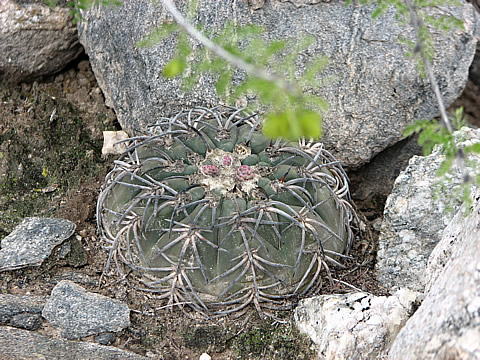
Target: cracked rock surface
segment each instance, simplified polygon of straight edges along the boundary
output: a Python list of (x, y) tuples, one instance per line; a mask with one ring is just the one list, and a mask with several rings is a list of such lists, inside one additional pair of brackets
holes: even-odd
[(316, 345), (319, 359), (347, 359), (351, 360), (370, 359), (379, 359), (386, 354), (392, 342), (413, 311), (418, 300), (420, 294), (406, 289), (401, 289), (392, 296), (376, 296), (363, 293), (354, 293), (342, 295), (324, 295), (302, 300), (294, 313), (296, 324), (300, 331), (308, 335)]
[[(455, 191), (463, 181), (464, 171), (454, 167), (451, 177), (440, 181), (437, 174), (444, 159), (439, 147), (432, 154), (428, 156), (414, 156), (410, 159), (408, 167), (397, 177), (392, 192), (387, 199), (379, 242), (376, 269), (379, 283), (386, 288), (394, 290), (403, 287), (407, 287), (414, 291), (423, 292), (426, 284), (425, 271), (430, 254), (441, 239), (443, 231), (454, 216), (456, 210), (460, 209), (461, 201), (455, 199)], [(463, 128), (455, 133), (456, 143), (467, 142), (473, 143), (480, 142), (480, 129)], [(471, 169), (480, 168), (480, 156), (470, 153), (465, 160), (465, 171), (473, 173)], [(455, 211), (447, 211), (448, 207)]]
[(441, 359), (480, 359), (480, 201), (480, 192), (477, 191), (474, 201), (474, 206), (469, 215), (465, 213), (464, 209), (458, 211), (443, 234), (442, 240), (437, 246), (432, 254), (426, 271), (428, 279), (424, 301), (402, 329), (393, 344), (388, 359), (392, 360), (399, 359), (409, 360), (422, 359), (428, 360)]

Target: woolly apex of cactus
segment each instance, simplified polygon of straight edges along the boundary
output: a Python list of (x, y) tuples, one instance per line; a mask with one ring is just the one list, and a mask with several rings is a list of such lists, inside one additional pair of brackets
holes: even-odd
[(327, 263), (340, 265), (339, 261), (348, 254), (352, 239), (351, 222), (356, 216), (349, 202), (348, 180), (338, 161), (318, 143), (303, 140), (297, 143), (289, 143), (279, 140), (273, 142), (261, 135), (259, 115), (227, 106), (210, 109), (197, 107), (160, 120), (150, 128), (148, 134), (131, 139), (127, 150), (115, 163), (102, 188), (97, 205), (97, 221), (102, 237), (109, 247), (109, 256), (105, 268), (105, 274), (114, 261), (119, 275), (133, 286), (156, 293), (171, 304), (187, 304), (198, 313), (206, 317), (245, 312), (248, 304), (253, 304), (261, 314), (269, 314), (268, 309), (288, 309), (298, 297), (318, 292), (322, 285), (322, 268), (329, 272)]

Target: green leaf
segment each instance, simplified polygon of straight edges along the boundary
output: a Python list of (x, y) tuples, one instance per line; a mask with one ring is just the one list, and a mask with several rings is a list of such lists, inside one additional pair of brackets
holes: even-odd
[(154, 29), (147, 35), (137, 42), (136, 46), (140, 48), (143, 47), (151, 47), (167, 37), (168, 36), (175, 31), (178, 30), (178, 25), (173, 23), (169, 24), (164, 24), (161, 26)]
[(452, 164), (452, 159), (445, 159), (441, 164), (441, 165), (438, 171), (437, 172), (437, 176), (441, 177), (442, 176), (446, 174), (451, 168)]
[(476, 143), (468, 146), (464, 149), (466, 153), (480, 153), (480, 143)]
[(313, 138), (319, 138), (321, 135), (321, 131), (322, 119), (320, 115), (310, 110), (287, 110), (287, 111), (268, 114), (263, 129), (264, 135), (271, 138), (282, 138), (290, 140), (296, 140), (302, 137)]
[(300, 123), (302, 133), (301, 136), (304, 137), (316, 139), (322, 135), (322, 117), (317, 113), (309, 110), (305, 110), (298, 115), (298, 120)]
[(290, 128), (288, 119), (285, 113), (278, 113), (276, 114), (271, 114), (267, 115), (267, 117), (263, 127), (263, 131), (264, 135), (270, 138), (287, 138), (290, 134)]
[(176, 76), (180, 74), (185, 70), (186, 66), (186, 64), (182, 59), (178, 58), (174, 58), (164, 67), (163, 71), (163, 75), (168, 78), (171, 78)]

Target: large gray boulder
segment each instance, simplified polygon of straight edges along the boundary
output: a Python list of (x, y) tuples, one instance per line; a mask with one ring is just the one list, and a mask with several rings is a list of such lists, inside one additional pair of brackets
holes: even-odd
[(464, 209), (457, 213), (445, 230), (442, 240), (435, 249), (430, 258), (426, 272), (427, 282), (425, 299), (422, 304), (402, 329), (395, 340), (389, 353), (389, 359), (401, 359), (405, 360), (416, 359), (480, 359), (480, 353), (480, 215), (480, 191), (474, 198), (474, 205), (467, 218)]
[[(328, 101), (330, 108), (324, 118), (324, 141), (329, 149), (349, 167), (355, 168), (365, 163), (375, 155), (401, 138), (405, 125), (416, 119), (433, 117), (439, 113), (429, 84), (419, 76), (415, 60), (405, 58), (406, 47), (398, 42), (398, 35), (413, 36), (411, 30), (397, 23), (393, 9), (377, 20), (372, 18), (373, 7), (354, 4), (347, 6), (342, 2), (289, 2), (273, 0), (259, 3), (255, 8), (247, 6), (248, 1), (232, 1), (202, 0), (195, 24), (201, 24), (213, 33), (220, 31), (228, 20), (241, 24), (258, 24), (265, 27), (267, 39), (291, 38), (304, 34), (313, 34), (316, 40), (305, 53), (304, 59), (310, 59), (316, 55), (326, 55), (331, 62), (321, 75), (327, 82), (317, 93)], [(126, 131), (141, 130), (161, 117), (195, 105), (213, 106), (219, 103), (211, 77), (203, 76), (193, 92), (186, 94), (181, 91), (179, 79), (168, 80), (162, 77), (162, 68), (171, 59), (176, 44), (172, 36), (150, 48), (137, 48), (137, 42), (161, 24), (172, 21), (160, 5), (148, 0), (131, 0), (118, 7), (94, 7), (84, 14), (85, 19), (78, 27), (80, 40), (85, 48), (100, 86), (105, 94), (107, 105), (114, 107), (121, 125)], [(477, 16), (471, 4), (465, 4), (435, 12), (457, 16), (464, 21), (464, 29), (447, 34), (434, 30), (436, 53), (432, 63), (447, 105), (461, 93), (467, 78), (468, 69), (474, 55), (476, 42)], [(300, 72), (305, 66), (303, 62), (298, 64)], [(249, 98), (244, 101), (255, 102)]]
[(0, 80), (5, 80), (11, 82), (18, 82), (31, 80), (58, 72), (79, 55), (84, 50), (79, 42), (76, 29), (72, 22), (69, 8), (52, 8), (42, 4), (21, 4), (12, 0), (0, 0)]
[[(441, 239), (444, 230), (462, 203), (457, 199), (459, 186), (463, 181), (464, 172), (477, 173), (480, 166), (480, 156), (471, 153), (467, 158), (464, 169), (454, 167), (447, 179), (439, 179), (437, 173), (444, 159), (440, 148), (436, 148), (430, 156), (415, 156), (410, 159), (408, 167), (396, 178), (392, 192), (387, 199), (385, 206), (384, 215), (379, 242), (376, 268), (378, 281), (383, 287), (394, 290), (404, 287), (420, 292), (424, 291), (426, 282), (425, 269), (429, 258), (434, 248)], [(480, 129), (463, 128), (455, 134), (457, 146), (469, 143), (480, 142)]]

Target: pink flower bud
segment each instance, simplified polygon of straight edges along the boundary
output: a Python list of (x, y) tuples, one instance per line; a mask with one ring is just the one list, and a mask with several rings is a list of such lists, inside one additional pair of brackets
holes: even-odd
[(202, 170), (205, 175), (208, 175), (213, 176), (217, 175), (219, 171), (217, 167), (213, 165), (203, 165)]
[(253, 171), (250, 167), (246, 165), (243, 165), (239, 167), (236, 172), (236, 176), (238, 180), (243, 181), (252, 179), (254, 175)]
[(223, 161), (223, 165), (230, 166), (232, 164), (232, 160), (230, 156), (228, 155), (224, 155), (222, 161)]

